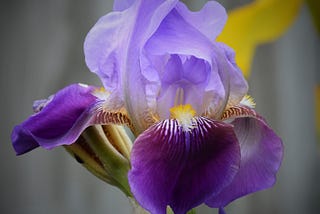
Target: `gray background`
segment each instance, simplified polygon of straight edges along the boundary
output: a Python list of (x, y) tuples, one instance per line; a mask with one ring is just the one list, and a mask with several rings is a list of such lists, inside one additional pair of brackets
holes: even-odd
[[(20, 123), (32, 113), (32, 100), (44, 98), (70, 83), (78, 82), (99, 85), (99, 79), (86, 68), (83, 57), (82, 45), (86, 34), (99, 17), (112, 9), (112, 2), (107, 0), (31, 0), (25, 1), (7, 0), (1, 1), (0, 14), (1, 31), (0, 38), (0, 76), (1, 109), (0, 114), (1, 145), (0, 150), (0, 213), (8, 214), (43, 214), (70, 213), (85, 214), (130, 213), (131, 209), (128, 201), (119, 191), (97, 179), (78, 164), (61, 147), (50, 151), (38, 149), (17, 158), (10, 144), (10, 133), (14, 125)], [(228, 213), (238, 214), (265, 213), (281, 214), (286, 213), (295, 214), (308, 213), (313, 214), (320, 213), (320, 145), (316, 145), (315, 122), (314, 113), (315, 109), (313, 93), (315, 81), (319, 81), (320, 57), (320, 43), (313, 26), (308, 9), (304, 7), (293, 25), (284, 36), (275, 42), (263, 45), (257, 49), (249, 82), (252, 94), (257, 102), (257, 110), (266, 117), (269, 123), (283, 139), (285, 146), (285, 157), (278, 176), (278, 182), (274, 188), (254, 194), (238, 200), (227, 207)], [(203, 206), (199, 208), (199, 213), (216, 213), (216, 211)], [(204, 1), (189, 1), (193, 8), (200, 8)], [(228, 8), (235, 6), (231, 0), (221, 1)]]

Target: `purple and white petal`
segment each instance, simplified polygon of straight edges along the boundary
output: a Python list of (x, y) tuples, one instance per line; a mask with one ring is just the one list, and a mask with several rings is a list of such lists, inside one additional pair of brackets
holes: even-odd
[(31, 116), (21, 124), (16, 126), (13, 131), (11, 137), (15, 151), (19, 155), (27, 152), (39, 146), (50, 149), (60, 145), (68, 145), (73, 143), (78, 138), (81, 133), (91, 122), (91, 120), (97, 111), (98, 106), (103, 102), (98, 100), (97, 97), (92, 94), (96, 87), (79, 84), (73, 84), (61, 90), (52, 97), (46, 102), (35, 103), (37, 106), (41, 105), (41, 110), (37, 113)]
[(235, 119), (232, 123), (234, 126), (234, 130), (239, 141), (241, 150), (241, 159), (240, 168), (232, 183), (224, 189), (217, 195), (212, 197), (206, 201), (206, 204), (212, 207), (223, 207), (232, 201), (242, 196), (273, 186), (276, 180), (276, 173), (278, 172), (283, 156), (283, 148), (282, 141), (266, 123), (260, 116), (259, 118), (253, 117), (243, 117)]
[(237, 172), (240, 159), (240, 150), (232, 125), (203, 118), (197, 118), (195, 127), (185, 132), (175, 119), (162, 121), (152, 126), (140, 135), (135, 141), (131, 155), (131, 162), (132, 168), (129, 172), (128, 177), (131, 190), (139, 204), (152, 213), (157, 214), (165, 214), (168, 204), (176, 214), (182, 214), (204, 202), (209, 197), (218, 193), (233, 180), (234, 176)]

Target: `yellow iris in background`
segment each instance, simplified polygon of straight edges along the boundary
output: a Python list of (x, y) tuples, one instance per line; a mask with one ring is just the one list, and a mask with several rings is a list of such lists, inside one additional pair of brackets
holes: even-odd
[[(228, 12), (228, 19), (225, 27), (223, 31), (217, 39), (217, 40), (225, 43), (234, 49), (236, 53), (236, 62), (247, 79), (250, 75), (250, 70), (256, 47), (260, 44), (274, 41), (282, 35), (289, 28), (296, 18), (304, 2), (303, 0), (257, 0), (244, 6), (235, 9)], [(308, 6), (313, 17), (314, 24), (320, 34), (320, 1), (316, 0), (306, 0), (305, 2)], [(315, 105), (316, 124), (319, 142), (320, 142), (320, 82), (315, 87), (315, 99), (316, 107)]]
[(217, 40), (225, 43), (233, 48), (237, 54), (236, 55), (236, 61), (238, 65), (242, 70), (247, 78), (250, 74), (251, 63), (253, 58), (256, 47), (260, 44), (273, 41), (281, 36), (291, 25), (297, 16), (303, 2), (302, 0), (284, 0), (280, 1), (276, 0), (256, 0), (251, 3), (233, 10), (228, 13), (228, 19), (224, 29)]

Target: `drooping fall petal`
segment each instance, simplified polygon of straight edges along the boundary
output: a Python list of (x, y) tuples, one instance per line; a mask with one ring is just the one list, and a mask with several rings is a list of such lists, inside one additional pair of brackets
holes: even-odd
[(146, 209), (155, 214), (164, 214), (168, 204), (176, 214), (182, 214), (202, 203), (209, 197), (217, 194), (227, 185), (231, 182), (237, 171), (240, 157), (239, 145), (231, 125), (203, 118), (197, 118), (195, 127), (185, 132), (175, 119), (162, 121), (152, 126), (140, 135), (135, 142), (133, 148), (131, 155), (132, 170), (128, 173), (131, 190), (138, 202)]
[(74, 142), (85, 128), (89, 125), (95, 114), (98, 106), (100, 102), (96, 99), (98, 98), (92, 94), (96, 87), (79, 84), (73, 84), (61, 90), (47, 101), (36, 102), (34, 107), (38, 112), (30, 117), (21, 124), (15, 127), (11, 136), (14, 149), (18, 155), (29, 151), (39, 146), (49, 149), (61, 145), (68, 145)]
[(277, 173), (281, 163), (283, 154), (283, 146), (281, 140), (266, 123), (262, 118), (254, 117), (244, 117), (235, 119), (232, 123), (234, 126), (234, 130), (239, 141), (241, 152), (241, 161), (239, 170), (237, 174), (230, 185), (223, 189), (220, 194), (212, 197), (205, 203), (210, 206), (219, 208), (225, 206), (232, 201), (242, 196), (271, 187), (276, 182), (276, 173)]

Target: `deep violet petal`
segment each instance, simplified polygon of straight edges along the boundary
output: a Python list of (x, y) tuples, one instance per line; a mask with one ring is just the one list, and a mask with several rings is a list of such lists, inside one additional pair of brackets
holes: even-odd
[(240, 168), (232, 183), (223, 190), (217, 195), (206, 201), (206, 204), (212, 207), (223, 207), (232, 201), (242, 196), (261, 190), (272, 187), (276, 180), (276, 173), (278, 172), (283, 156), (283, 148), (282, 141), (266, 123), (262, 118), (248, 117), (236, 118), (232, 123), (237, 137), (239, 141), (241, 150), (241, 159)]
[[(47, 103), (41, 101), (41, 110), (30, 117), (19, 125), (16, 126), (13, 131), (11, 136), (14, 148), (17, 154), (19, 155), (29, 151), (39, 146), (49, 149), (60, 145), (73, 143), (83, 130), (86, 124), (92, 116), (89, 112), (94, 110), (94, 106), (97, 102), (97, 97), (91, 94), (95, 87), (78, 84), (73, 84), (61, 90), (51, 97)], [(38, 103), (36, 101), (36, 107), (39, 107)]]
[(131, 155), (131, 160), (132, 168), (129, 172), (129, 181), (131, 189), (137, 201), (146, 209), (155, 214), (160, 214), (164, 213), (168, 204), (176, 214), (184, 213), (196, 206), (202, 203), (209, 197), (214, 194), (218, 194), (223, 188), (231, 182), (237, 171), (240, 158), (239, 144), (233, 131), (232, 125), (203, 118), (197, 118), (197, 126), (189, 131), (184, 131), (175, 119), (165, 120), (152, 126), (140, 135), (134, 143)]

